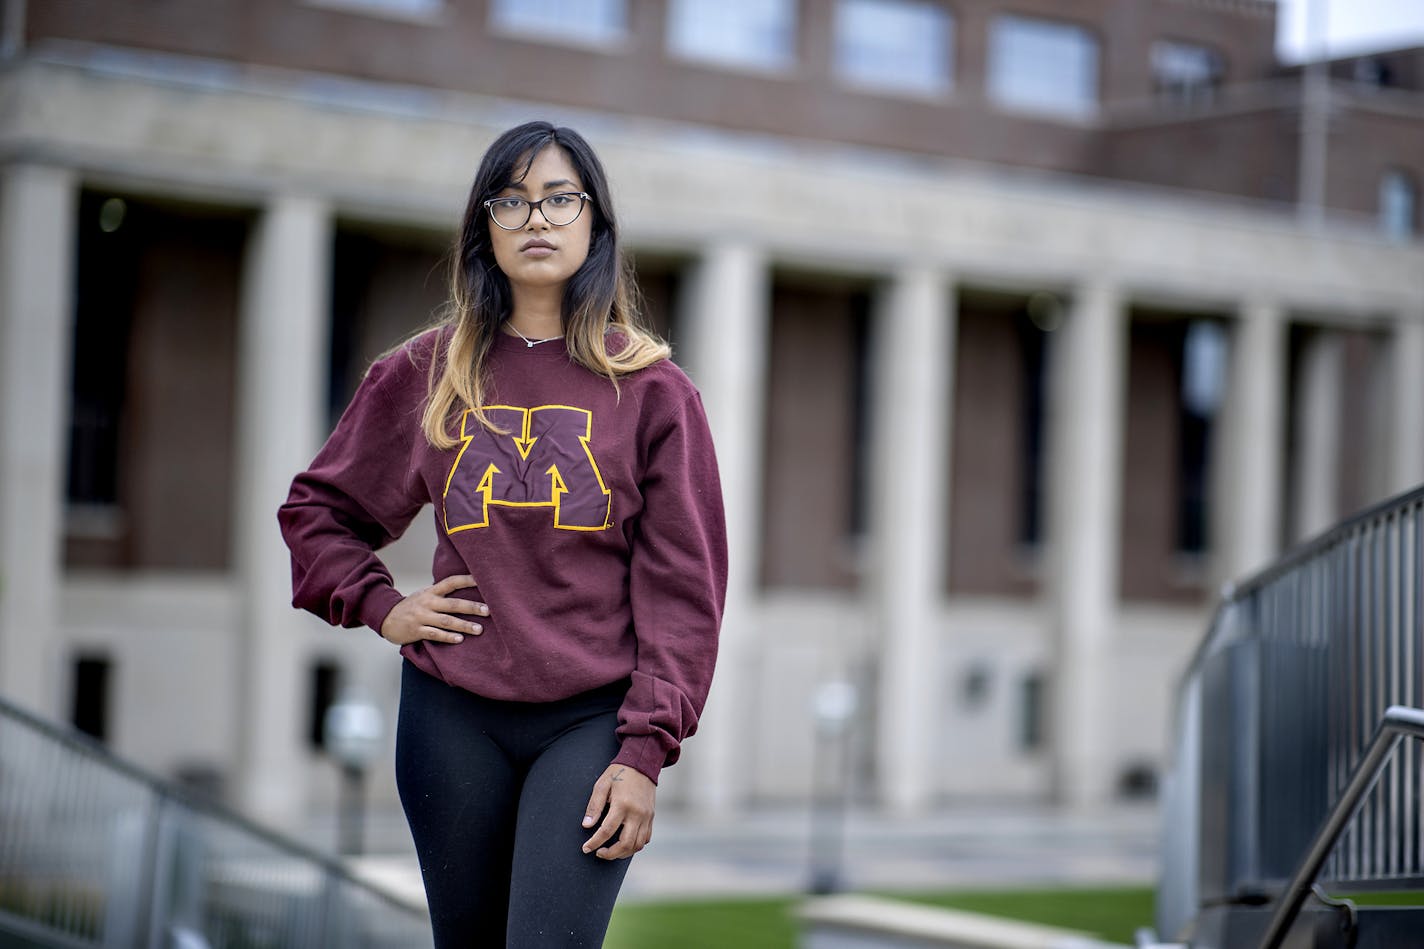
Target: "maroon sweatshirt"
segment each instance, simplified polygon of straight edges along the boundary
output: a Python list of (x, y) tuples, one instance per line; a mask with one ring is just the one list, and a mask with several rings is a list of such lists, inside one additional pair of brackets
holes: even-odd
[(531, 347), (511, 335), (499, 335), (488, 360), (487, 415), (509, 434), (495, 434), (465, 415), (454, 423), (461, 442), (445, 452), (430, 447), (420, 426), (436, 330), (374, 364), (334, 431), (307, 471), (297, 476), (278, 518), (293, 559), (294, 604), (338, 625), (379, 627), (401, 596), (376, 551), (400, 536), (425, 503), (436, 505), (434, 580), (468, 572), (479, 585), (454, 595), (489, 604), (483, 634), (452, 644), (421, 641), (401, 647), (406, 660), (447, 683), (493, 699), (548, 702), (632, 677), (619, 717), (620, 752), (614, 760), (657, 780), (661, 768), (677, 760), (681, 741), (694, 731), (710, 685), (727, 582), (726, 542), (720, 487), (713, 447), (699, 394), (681, 370), (667, 360), (620, 379), (621, 396), (609, 381), (570, 361), (561, 339)]

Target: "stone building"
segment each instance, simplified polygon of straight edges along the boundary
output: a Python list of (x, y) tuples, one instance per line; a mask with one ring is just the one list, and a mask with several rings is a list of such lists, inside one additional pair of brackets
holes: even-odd
[[(261, 817), (289, 825), (334, 795), (336, 770), (320, 753), (320, 713), (343, 689), (359, 690), (393, 712), (398, 680), (395, 651), (368, 630), (333, 630), (289, 608), (288, 565), (273, 517), (292, 475), (312, 457), (372, 356), (431, 319), (444, 298), (443, 255), (480, 153), (500, 130), (534, 117), (578, 127), (607, 161), (648, 311), (705, 395), (723, 470), (734, 563), (719, 673), (700, 733), (664, 781), (664, 803), (712, 811), (810, 794), (818, 750), (813, 698), (825, 682), (852, 682), (861, 698), (846, 739), (855, 794), (900, 811), (976, 795), (1099, 803), (1148, 786), (1164, 759), (1171, 686), (1210, 617), (1215, 590), (1342, 515), (1424, 479), (1424, 263), (1419, 192), (1424, 175), (1424, 50), (1400, 50), (1302, 71), (1274, 61), (1274, 3), (1260, 0), (4, 0), (0, 85), (0, 695), (95, 733), (122, 754), (163, 774), (209, 784)], [(427, 584), (433, 519), (426, 516), (388, 554), (403, 589)]]

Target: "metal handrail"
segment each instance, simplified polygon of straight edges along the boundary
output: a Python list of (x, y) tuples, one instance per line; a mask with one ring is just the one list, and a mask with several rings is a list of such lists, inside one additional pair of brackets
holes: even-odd
[(0, 697), (0, 716), (18, 721), (70, 752), (100, 763), (107, 769), (145, 786), (156, 796), (178, 804), (190, 811), (215, 818), (249, 836), (319, 868), (322, 872), (369, 893), (374, 897), (400, 911), (424, 914), (424, 906), (375, 885), (355, 874), (338, 858), (260, 824), (243, 814), (226, 807), (208, 797), (168, 782), (117, 756), (86, 734), (58, 726)]
[[(1170, 773), (1163, 783), (1162, 873), (1156, 917), (1158, 931), (1180, 934), (1232, 915), (1231, 905), (1246, 905), (1264, 894), (1279, 893), (1355, 772), (1387, 707), (1424, 707), (1424, 520), (1423, 485), (1364, 510), (1289, 551), (1264, 569), (1224, 588), (1220, 600), (1175, 692)], [(1339, 887), (1424, 886), (1424, 815), (1417, 811), (1424, 747), (1410, 741), (1386, 764), (1320, 871), (1319, 880)]]
[[(210, 924), (229, 934), (235, 925), (270, 934), (274, 926), (283, 928), (287, 945), (320, 946), (409, 946), (429, 939), (429, 920), (425, 908), (358, 877), (335, 858), (267, 829), (215, 802), (168, 783), (119, 758), (86, 736), (44, 720), (0, 698), (0, 894), (8, 883), (21, 902), (0, 906), (0, 938), (29, 931), (35, 944), (157, 947), (179, 929), (194, 937)], [(56, 822), (54, 835), (35, 820)]]
[(1357, 810), (1365, 795), (1379, 777), (1386, 759), (1404, 736), (1424, 740), (1424, 710), (1392, 705), (1384, 714), (1364, 756), (1357, 765), (1347, 786), (1328, 814), (1305, 856), (1284, 892), (1261, 944), (1261, 949), (1279, 949), (1301, 909), (1315, 879), (1346, 826)]
[(1263, 568), (1239, 581), (1233, 581), (1224, 585), (1208, 626), (1208, 635), (1203, 638), (1192, 653), (1178, 683), (1186, 683), (1200, 673), (1201, 667), (1217, 643), (1212, 633), (1218, 628), (1221, 615), (1233, 604), (1262, 589), (1299, 566), (1312, 560), (1339, 544), (1361, 528), (1376, 521), (1384, 514), (1424, 501), (1424, 484), (1366, 507), (1289, 550)]

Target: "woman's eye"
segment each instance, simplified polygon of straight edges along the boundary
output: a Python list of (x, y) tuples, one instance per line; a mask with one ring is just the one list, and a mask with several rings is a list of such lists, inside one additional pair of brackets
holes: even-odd
[(522, 199), (514, 197), (499, 199), (494, 202), (494, 207), (503, 210), (518, 210), (524, 203)]
[(554, 207), (563, 208), (570, 206), (574, 200), (574, 196), (567, 194), (558, 194), (550, 197), (548, 200)]

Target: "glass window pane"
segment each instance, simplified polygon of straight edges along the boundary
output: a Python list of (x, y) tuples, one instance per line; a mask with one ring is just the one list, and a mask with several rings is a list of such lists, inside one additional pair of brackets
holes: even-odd
[(1220, 407), (1225, 394), (1228, 351), (1226, 335), (1220, 324), (1205, 320), (1192, 321), (1187, 329), (1184, 342), (1183, 363), (1181, 375), (1181, 397), (1183, 405), (1193, 414), (1205, 417), (1214, 415)]
[(557, 41), (586, 41), (603, 42), (617, 40), (625, 34), (627, 27), (626, 0), (493, 0), (490, 10), (491, 23), (499, 28), (520, 33), (536, 33)]
[(840, 0), (836, 19), (836, 68), (840, 75), (858, 83), (906, 91), (937, 92), (947, 89), (951, 83), (952, 22), (948, 13), (933, 3), (922, 0)]
[(377, 16), (406, 17), (421, 19), (432, 17), (441, 11), (444, 5), (444, 0), (305, 0), (312, 5), (344, 9), (359, 13), (366, 13)]
[(1414, 234), (1417, 197), (1417, 190), (1411, 178), (1404, 172), (1396, 170), (1387, 171), (1381, 180), (1379, 192), (1380, 222), (1385, 233), (1392, 238), (1407, 239)]
[(1201, 45), (1169, 41), (1157, 41), (1151, 47), (1151, 65), (1155, 89), (1159, 95), (1184, 101), (1204, 101), (1210, 99), (1222, 81), (1224, 70), (1223, 60), (1214, 50)]
[(769, 68), (786, 67), (794, 61), (795, 8), (793, 0), (672, 0), (668, 9), (668, 44), (672, 52), (681, 56), (726, 64)]
[(1098, 45), (1087, 30), (1074, 25), (1013, 16), (1000, 16), (993, 21), (990, 32), (989, 57), (989, 90), (993, 99), (1004, 106), (1076, 116), (1091, 115), (1096, 108), (1098, 95)]
[(1177, 526), (1176, 549), (1181, 553), (1200, 555), (1208, 550), (1210, 515), (1211, 448), (1221, 406), (1225, 396), (1229, 349), (1226, 331), (1221, 324), (1207, 320), (1193, 320), (1186, 327), (1183, 339), (1180, 370), (1181, 388), (1177, 419)]
[(1394, 84), (1394, 75), (1388, 63), (1379, 57), (1364, 57), (1355, 60), (1352, 70), (1353, 78), (1355, 82), (1374, 87), (1387, 87)]

